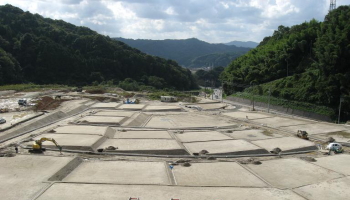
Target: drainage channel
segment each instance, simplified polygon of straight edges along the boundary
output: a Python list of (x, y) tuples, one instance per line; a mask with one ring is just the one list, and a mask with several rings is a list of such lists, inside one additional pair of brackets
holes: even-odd
[[(71, 153), (87, 154), (92, 155), (103, 155), (125, 156), (136, 157), (147, 157), (168, 158), (188, 158), (199, 159), (197, 158), (204, 159), (208, 159), (209, 157), (218, 158), (231, 158), (252, 157), (273, 157), (287, 155), (305, 154), (308, 153), (316, 152), (318, 150), (311, 150), (292, 152), (283, 152), (279, 154), (256, 154), (236, 155), (207, 155), (203, 156), (199, 155), (198, 156), (192, 155), (167, 155), (147, 154), (139, 154), (127, 153), (107, 152), (93, 152), (89, 151), (73, 150), (62, 149), (62, 152)], [(46, 151), (54, 151), (58, 152), (59, 150), (58, 149), (46, 148)], [(24, 149), (31, 149), (30, 147), (26, 147), (21, 144), (19, 144), (20, 147)]]

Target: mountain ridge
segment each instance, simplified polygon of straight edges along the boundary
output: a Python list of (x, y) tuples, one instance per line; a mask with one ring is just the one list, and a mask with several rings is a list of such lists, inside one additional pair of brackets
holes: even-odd
[[(217, 44), (212, 44), (193, 38), (178, 40), (171, 39), (161, 40), (134, 39), (120, 38), (113, 38), (118, 40), (138, 49), (143, 52), (148, 54), (162, 57), (168, 59), (174, 60), (184, 67), (203, 67), (199, 65), (194, 65), (192, 61), (196, 58), (202, 56), (213, 54), (228, 53), (234, 53), (238, 55), (242, 55), (250, 50), (250, 48), (238, 47), (233, 45)], [(207, 63), (208, 64), (216, 64), (214, 61)], [(224, 63), (225, 67), (230, 61)]]

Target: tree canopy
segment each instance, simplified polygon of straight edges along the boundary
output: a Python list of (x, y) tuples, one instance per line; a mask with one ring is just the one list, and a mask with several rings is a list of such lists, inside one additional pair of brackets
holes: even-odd
[(260, 94), (268, 94), (268, 88), (272, 88), (274, 96), (293, 100), (309, 102), (317, 104), (326, 105), (335, 108), (339, 107), (340, 95), (344, 100), (343, 105), (344, 110), (350, 110), (349, 104), (350, 92), (350, 6), (342, 6), (330, 12), (325, 18), (324, 22), (319, 22), (314, 20), (290, 27), (279, 26), (272, 36), (264, 38), (257, 48), (250, 51), (232, 62), (221, 75), (221, 79), (226, 83), (225, 88), (228, 94), (244, 89), (236, 86), (238, 85), (249, 85), (253, 82), (260, 84)]
[(35, 14), (24, 12), (20, 9), (10, 5), (0, 6), (0, 84), (4, 84), (28, 82), (40, 84), (51, 84), (86, 85), (94, 82), (111, 81), (117, 82), (130, 78), (138, 81), (145, 76), (150, 78), (145, 79), (158, 88), (166, 88), (185, 89), (196, 88), (196, 83), (190, 71), (181, 67), (174, 61), (160, 58), (143, 53), (136, 49), (130, 47), (124, 43), (99, 34), (85, 27), (78, 27), (60, 20), (54, 20)]

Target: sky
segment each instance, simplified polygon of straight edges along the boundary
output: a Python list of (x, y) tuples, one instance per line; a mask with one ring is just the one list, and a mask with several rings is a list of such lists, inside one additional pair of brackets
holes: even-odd
[[(272, 35), (279, 25), (287, 26), (291, 26), (315, 19), (319, 21), (323, 21), (325, 16), (328, 12), (330, 0), (0, 0), (0, 5), (10, 4), (32, 13), (37, 13), (45, 17), (55, 19), (60, 19), (78, 26), (85, 26), (101, 34), (113, 37), (119, 37), (135, 39), (179, 39), (196, 38), (211, 43), (224, 43), (236, 40), (241, 41), (251, 41), (258, 42), (262, 41), (264, 37)], [(350, 0), (337, 0), (337, 7), (341, 5), (350, 5)]]

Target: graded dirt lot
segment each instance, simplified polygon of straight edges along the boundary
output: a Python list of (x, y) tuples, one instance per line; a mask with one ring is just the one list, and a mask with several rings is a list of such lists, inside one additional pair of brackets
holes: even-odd
[(295, 192), (303, 196), (309, 200), (328, 200), (332, 199), (339, 200), (344, 200), (349, 199), (350, 193), (349, 186), (350, 188), (350, 177), (344, 177), (346, 178), (342, 178), (328, 181), (314, 184), (301, 187), (294, 189)]
[(342, 154), (344, 155), (327, 156), (329, 157), (316, 158), (317, 162), (313, 163), (314, 164), (339, 173), (349, 176), (350, 174), (350, 155), (348, 154)]
[(139, 162), (117, 161), (104, 161), (100, 162), (84, 162), (79, 166), (70, 174), (62, 181), (69, 182), (94, 183), (102, 183), (125, 184), (146, 184), (165, 185), (169, 184), (168, 176), (166, 171), (166, 167), (164, 162)]
[(228, 187), (191, 187), (169, 186), (134, 185), (115, 185), (93, 184), (55, 183), (36, 200), (60, 200), (64, 199), (85, 200), (107, 199), (110, 200), (126, 200), (130, 198), (138, 198), (147, 200), (164, 200), (174, 198), (172, 199), (191, 200), (201, 200), (224, 199), (234, 199), (257, 200), (304, 200), (306, 199), (303, 198), (289, 190), (280, 190), (272, 188), (250, 188)]
[(194, 127), (212, 127), (229, 126), (233, 126), (237, 124), (235, 123), (234, 123), (227, 119), (221, 118), (217, 116), (204, 115), (194, 114), (185, 113), (181, 115), (175, 115), (157, 116), (153, 116), (147, 124), (146, 127), (163, 128), (182, 128), (189, 127), (187, 128)]
[(96, 112), (91, 115), (98, 116), (109, 116), (114, 117), (112, 116), (117, 117), (130, 117), (135, 114), (135, 112), (131, 112), (119, 111), (110, 111), (104, 110), (100, 110)]
[(162, 155), (166, 154), (173, 155), (173, 154), (177, 155), (181, 155), (188, 154), (178, 143), (176, 140), (164, 139), (151, 139), (153, 140), (147, 139), (108, 139), (102, 144), (97, 148), (100, 149), (104, 149), (110, 146), (112, 146), (117, 148), (119, 148), (114, 151), (119, 152), (139, 153), (142, 154), (162, 154)]
[(153, 105), (149, 105), (147, 106), (142, 110), (148, 112), (153, 112), (166, 111), (173, 112), (178, 111), (182, 111), (181, 107), (177, 106), (163, 106)]
[(328, 133), (333, 132), (346, 130), (350, 130), (350, 127), (348, 126), (334, 124), (328, 123), (314, 123), (310, 124), (301, 125), (293, 126), (287, 126), (282, 128), (296, 133), (297, 133), (297, 130), (303, 130), (309, 132), (307, 133), (311, 135), (315, 134)]
[(115, 109), (121, 105), (120, 103), (111, 102), (109, 103), (97, 103), (91, 106), (91, 109)]
[(22, 156), (10, 157), (0, 157), (0, 187), (1, 199), (12, 200), (25, 200), (33, 198), (39, 191), (49, 185), (49, 183), (45, 183), (52, 175), (58, 171), (63, 167), (73, 160), (73, 157), (64, 157), (42, 156), (26, 156)]
[(300, 187), (306, 185), (343, 177), (341, 174), (334, 172), (312, 164), (308, 163), (305, 161), (295, 158), (289, 159), (283, 159), (277, 160), (265, 161), (260, 165), (247, 165), (250, 169), (272, 185), (277, 188), (283, 189)]
[(274, 138), (283, 137), (282, 135), (259, 129), (252, 129), (250, 130), (234, 131), (231, 133), (227, 133), (225, 134), (235, 139), (242, 139), (250, 141), (259, 140), (270, 139)]
[(121, 139), (173, 139), (170, 134), (166, 131), (151, 130), (135, 131), (130, 130), (126, 131), (119, 131), (115, 134), (114, 138), (116, 139), (120, 138)]
[(216, 131), (203, 131), (199, 132), (197, 131), (193, 131), (193, 132), (175, 133), (175, 136), (182, 142), (191, 142), (210, 141), (227, 140), (231, 140), (233, 139), (223, 134)]
[(283, 151), (288, 151), (295, 150), (293, 151), (302, 150), (312, 150), (312, 149), (316, 150), (317, 148), (314, 143), (307, 140), (301, 139), (294, 137), (281, 137), (279, 138), (268, 139), (262, 140), (252, 141), (252, 143), (267, 150), (267, 151), (271, 151), (275, 148), (279, 148)]
[(102, 116), (87, 116), (78, 120), (77, 122), (81, 124), (102, 124), (111, 125), (120, 126), (126, 119), (126, 117), (120, 117)]
[(147, 105), (139, 104), (124, 104), (120, 105), (117, 109), (126, 110), (141, 110)]
[(271, 118), (274, 116), (270, 114), (265, 114), (257, 112), (246, 112), (236, 111), (234, 112), (227, 112), (223, 113), (223, 115), (239, 119), (249, 120), (252, 119), (258, 119), (267, 118)]
[[(205, 99), (208, 110), (195, 109), (186, 107), (186, 103), (182, 102), (172, 104), (140, 98), (141, 104), (122, 104), (122, 102), (105, 103), (82, 98), (83, 93), (74, 93), (74, 97), (64, 96), (73, 100), (64, 102), (57, 109), (9, 130), (21, 135), (0, 144), (0, 187), (1, 199), (58, 200), (73, 200), (118, 199), (123, 200), (133, 198), (158, 200), (169, 199), (194, 200), (244, 199), (251, 200), (288, 200), (349, 199), (350, 176), (350, 155), (347, 147), (342, 155), (328, 155), (316, 148), (316, 144), (326, 145), (324, 141), (313, 140), (315, 135), (324, 140), (337, 135), (337, 140), (345, 142), (350, 130), (349, 126), (319, 122), (295, 117), (258, 112), (252, 112), (247, 108), (231, 104), (224, 109), (211, 110), (212, 106), (221, 105)], [(36, 140), (43, 137), (54, 138), (63, 148), (62, 155), (50, 141), (42, 143), (44, 147), (50, 147), (42, 154), (29, 154), (25, 147), (31, 147), (33, 136)], [(305, 129), (310, 135), (310, 140), (303, 140), (295, 136), (296, 131)], [(268, 152), (277, 147), (282, 148), (282, 154), (278, 155)], [(19, 154), (15, 154), (16, 145), (19, 149)], [(95, 99), (105, 100), (94, 94)], [(81, 124), (76, 121), (84, 121), (88, 124)], [(55, 96), (51, 90), (50, 96)], [(33, 129), (30, 133), (24, 132)]]
[(268, 153), (267, 151), (255, 145), (243, 140), (224, 140), (222, 141), (217, 141), (201, 142), (183, 143), (184, 146), (192, 153), (197, 153), (203, 150), (207, 150), (208, 151), (210, 155), (215, 154), (264, 154)]
[[(260, 179), (248, 171), (238, 164), (234, 162), (219, 162), (217, 163), (192, 163), (190, 167), (184, 167), (180, 165), (174, 166), (173, 171), (177, 185), (200, 186), (224, 186), (247, 187), (268, 187), (268, 185)], [(209, 175), (215, 172), (215, 175)]]
[(82, 125), (76, 126), (78, 125), (71, 126), (73, 125), (69, 125), (67, 126), (61, 126), (54, 129), (53, 130), (54, 133), (59, 134), (79, 134), (86, 135), (84, 134), (91, 135), (96, 135), (105, 136), (105, 135), (114, 137), (115, 130), (109, 127), (97, 126), (86, 126)]
[(272, 118), (256, 119), (252, 119), (253, 121), (261, 124), (265, 124), (271, 127), (280, 127), (291, 126), (309, 124), (317, 123), (314, 121), (304, 120), (291, 118), (281, 117), (270, 117)]
[[(76, 150), (94, 151), (101, 143), (107, 139), (102, 136), (98, 135), (91, 135), (71, 134), (43, 134), (34, 138), (37, 140), (44, 137), (47, 138), (54, 138), (59, 145), (62, 146), (63, 149)], [(53, 143), (49, 142), (44, 142), (42, 147), (49, 148), (57, 148)], [(31, 143), (28, 145), (31, 146)]]

